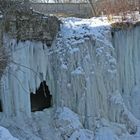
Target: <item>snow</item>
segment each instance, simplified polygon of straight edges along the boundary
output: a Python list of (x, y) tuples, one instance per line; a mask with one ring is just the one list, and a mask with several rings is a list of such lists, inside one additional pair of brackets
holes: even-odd
[[(81, 43), (82, 39), (88, 38), (90, 36), (97, 36), (95, 37), (102, 39), (100, 38), (104, 38), (102, 32), (103, 34), (103, 30), (105, 32), (106, 28), (107, 30), (109, 26), (110, 28), (110, 24), (106, 21), (104, 19), (104, 22), (99, 18), (84, 19), (72, 18), (65, 18), (67, 19), (63, 19), (63, 24), (64, 24), (61, 31), (61, 34), (63, 34), (64, 38), (67, 42), (68, 43), (70, 43), (71, 40), (73, 45), (73, 43)], [(103, 27), (105, 28), (102, 28)]]
[[(58, 122), (60, 119), (64, 119), (62, 120), (67, 122), (66, 126), (67, 125), (68, 125), (68, 121), (70, 124), (71, 125), (72, 125), (73, 129), (83, 128), (82, 127), (82, 126), (77, 115), (78, 114), (76, 114), (69, 109), (65, 107), (63, 108), (57, 108), (59, 109), (55, 112), (58, 114)], [(59, 124), (63, 126), (64, 124), (65, 123), (61, 123)], [(71, 127), (71, 126), (67, 126), (69, 127)]]
[(76, 139), (83, 140), (93, 140), (94, 138), (94, 133), (91, 131), (83, 128), (83, 127), (77, 114), (72, 111), (68, 108), (66, 107), (62, 107), (64, 108), (58, 108), (56, 112), (55, 121), (55, 126), (61, 135), (63, 139), (72, 140), (78, 140)]
[(73, 72), (72, 70), (72, 74), (82, 74), (83, 72), (82, 68), (80, 67), (76, 68)]
[(63, 64), (60, 66), (64, 69), (67, 69), (67, 65)]
[(49, 73), (49, 64), (45, 62), (47, 62), (48, 61), (47, 56), (47, 46), (41, 42), (33, 41), (24, 41), (26, 42), (20, 41), (18, 43), (16, 39), (11, 39), (6, 34), (4, 38), (4, 42), (5, 46), (11, 51), (10, 57), (11, 55), (11, 62), (7, 68), (2, 78), (2, 88), (1, 88), (3, 104), (3, 109), (5, 113), (7, 116), (11, 116), (15, 115), (21, 117), (26, 114), (26, 115), (30, 117), (31, 116), (30, 101), (30, 94), (31, 92), (35, 93), (36, 90), (39, 86), (41, 81), (45, 80), (50, 78), (51, 74), (47, 74)]
[(81, 140), (94, 140), (94, 136), (93, 132), (85, 129), (82, 129), (75, 131), (68, 140), (78, 140), (76, 139)]
[(0, 126), (0, 139), (3, 140), (18, 140), (18, 139), (13, 137), (6, 128)]
[(112, 130), (106, 127), (102, 127), (104, 128), (101, 128), (97, 134), (96, 139), (97, 140), (119, 140), (116, 135), (115, 137), (115, 134), (113, 134)]

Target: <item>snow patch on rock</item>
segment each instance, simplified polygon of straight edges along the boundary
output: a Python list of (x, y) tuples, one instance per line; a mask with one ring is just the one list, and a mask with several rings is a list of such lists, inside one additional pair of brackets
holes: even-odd
[(55, 121), (55, 127), (62, 137), (63, 139), (68, 140), (94, 140), (94, 132), (90, 130), (84, 128), (81, 122), (80, 123), (80, 119), (78, 115), (79, 114), (74, 113), (73, 111), (66, 107), (62, 107), (64, 108), (58, 108), (56, 112)]

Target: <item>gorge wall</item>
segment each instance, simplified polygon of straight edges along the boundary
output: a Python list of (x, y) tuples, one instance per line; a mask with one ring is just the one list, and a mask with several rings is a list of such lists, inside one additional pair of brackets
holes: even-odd
[(42, 81), (46, 81), (53, 98), (53, 106), (56, 110), (59, 107), (67, 107), (78, 114), (84, 127), (89, 129), (95, 132), (98, 125), (98, 120), (104, 119), (114, 123), (123, 124), (129, 134), (134, 134), (137, 132), (139, 123), (138, 119), (140, 119), (140, 107), (138, 103), (140, 96), (139, 94), (140, 90), (139, 84), (140, 80), (139, 68), (140, 64), (139, 60), (140, 44), (139, 38), (140, 32), (140, 26), (135, 26), (130, 29), (115, 31), (111, 32), (111, 27), (108, 23), (104, 23), (99, 19), (94, 19), (84, 20), (72, 18), (63, 19), (60, 31), (50, 47), (47, 46), (45, 42), (34, 40), (28, 40), (22, 41), (11, 38), (8, 34), (4, 34), (4, 45), (11, 51), (11, 62), (7, 68), (2, 78), (1, 95), (3, 113), (7, 116), (17, 116), (21, 117), (26, 116), (31, 117), (31, 110), (30, 93), (35, 91), (39, 86)]

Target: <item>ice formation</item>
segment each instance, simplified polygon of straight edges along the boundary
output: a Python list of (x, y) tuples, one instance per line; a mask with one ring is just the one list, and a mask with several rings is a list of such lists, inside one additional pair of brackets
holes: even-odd
[(69, 109), (65, 107), (61, 108), (58, 108), (56, 112), (54, 120), (55, 120), (55, 124), (54, 124), (57, 129), (58, 133), (60, 130), (60, 133), (63, 139), (73, 140), (77, 139), (88, 140), (93, 140), (94, 138), (94, 133), (91, 131), (84, 129), (83, 126), (80, 121), (78, 115), (73, 112)]
[[(50, 61), (55, 64), (52, 65), (53, 69), (52, 70), (54, 77), (53, 81), (57, 81), (55, 88), (55, 94), (56, 104), (59, 106), (66, 106), (70, 108), (76, 112), (81, 116), (81, 120), (85, 127), (89, 129), (94, 131), (96, 127), (95, 120), (103, 117), (103, 118), (111, 120), (113, 122), (121, 123), (125, 124), (129, 133), (136, 133), (137, 129), (136, 122), (137, 124), (137, 120), (129, 111), (129, 109), (125, 103), (122, 93), (120, 89), (121, 88), (120, 84), (119, 79), (123, 77), (119, 74), (121, 68), (120, 68), (116, 57), (116, 53), (118, 48), (113, 46), (113, 40), (115, 43), (115, 37), (112, 38), (110, 29), (111, 27), (106, 23), (100, 25), (99, 21), (94, 19), (90, 20), (91, 21), (85, 20), (82, 21), (78, 20), (71, 19), (63, 21), (66, 23), (62, 29), (56, 45), (52, 47), (52, 55), (50, 55)], [(118, 58), (124, 57), (125, 53), (121, 54), (123, 56), (118, 56)], [(53, 60), (54, 56), (61, 59)], [(120, 38), (122, 36), (116, 32), (116, 36), (118, 34)], [(117, 41), (121, 44), (121, 39)], [(122, 47), (123, 43), (127, 41), (125, 40), (120, 47)], [(131, 62), (127, 58), (126, 61)], [(71, 22), (74, 20), (76, 22)]]
[(29, 116), (31, 115), (30, 94), (31, 92), (35, 93), (36, 90), (39, 86), (41, 82), (47, 79), (49, 79), (46, 81), (51, 81), (50, 76), (53, 75), (49, 73), (49, 63), (48, 59), (47, 46), (41, 42), (33, 41), (17, 42), (17, 40), (8, 38), (6, 35), (4, 41), (5, 42), (5, 46), (7, 46), (11, 53), (11, 63), (6, 70), (5, 74), (2, 79), (2, 95), (1, 95), (4, 113), (8, 116), (16, 115), (17, 116), (22, 116), (23, 114)]
[[(140, 134), (139, 124), (140, 114), (139, 96), (140, 89), (139, 84), (140, 80), (139, 67), (139, 51), (140, 43), (139, 39), (140, 29), (139, 25), (130, 29), (115, 31), (112, 37), (110, 24), (102, 21), (102, 19), (98, 18), (86, 19), (68, 18), (62, 20), (61, 30), (56, 38), (53, 42), (52, 46), (48, 48), (44, 43), (37, 41), (18, 41), (9, 37), (6, 33), (4, 36), (4, 43), (11, 53), (11, 63), (7, 68), (2, 78), (1, 97), (4, 117), (11, 118), (16, 116), (17, 120), (17, 127), (11, 120), (11, 130), (5, 118), (1, 124), (10, 130), (14, 136), (25, 140), (29, 138), (46, 140), (60, 139), (73, 140), (94, 140), (140, 140)], [(30, 93), (35, 91), (43, 80), (46, 81), (51, 93), (53, 97), (53, 108), (39, 112), (31, 113)], [(25, 122), (25, 125), (22, 129), (18, 124), (18, 120)], [(20, 133), (15, 133), (20, 130)]]
[(124, 101), (127, 106), (128, 109), (134, 114), (136, 118), (140, 119), (140, 106), (138, 101), (140, 98), (140, 93), (139, 95), (140, 89), (139, 85), (140, 83), (140, 73), (139, 69), (140, 63), (140, 58), (139, 54), (140, 48), (140, 39), (139, 41), (140, 27), (138, 26), (135, 27), (131, 29), (119, 31), (118, 32), (114, 34), (113, 43), (113, 45), (116, 51), (116, 58), (118, 63), (117, 63), (119, 79), (119, 91), (123, 97)]

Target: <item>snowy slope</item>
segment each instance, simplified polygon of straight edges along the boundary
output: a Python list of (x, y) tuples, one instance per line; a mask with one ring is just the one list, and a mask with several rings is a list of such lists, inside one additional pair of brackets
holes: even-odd
[(18, 139), (13, 137), (9, 132), (8, 130), (2, 127), (0, 127), (0, 139), (3, 140), (18, 140)]

